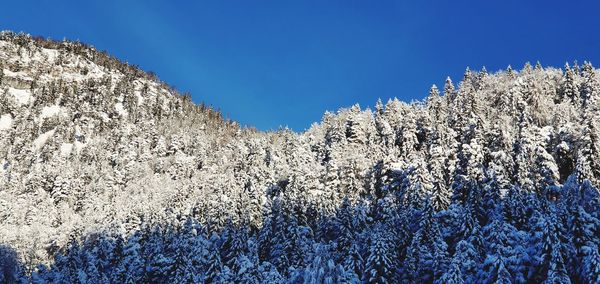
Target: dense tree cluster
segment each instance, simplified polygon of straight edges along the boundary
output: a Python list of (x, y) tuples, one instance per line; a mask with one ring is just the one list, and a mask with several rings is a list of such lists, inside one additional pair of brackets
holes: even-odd
[(352, 107), (324, 115), (322, 121), (301, 134), (284, 129), (274, 132), (260, 132), (225, 121), (217, 111), (196, 105), (153, 77), (80, 43), (48, 41), (7, 32), (0, 33), (0, 283), (21, 281), (39, 283), (285, 283), (600, 283), (600, 168), (599, 115), (600, 73), (590, 63), (566, 65), (563, 70), (526, 64), (520, 72), (510, 69), (495, 73), (467, 70), (457, 87), (449, 77), (443, 89), (433, 86), (424, 102), (378, 101), (374, 110)]

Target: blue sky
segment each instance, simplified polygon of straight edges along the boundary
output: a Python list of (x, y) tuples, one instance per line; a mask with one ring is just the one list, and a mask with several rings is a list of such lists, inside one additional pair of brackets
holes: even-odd
[(477, 70), (484, 66), (491, 72), (510, 65), (521, 68), (526, 61), (540, 61), (543, 65), (562, 67), (566, 61), (588, 60), (600, 67), (600, 4), (590, 1), (413, 1), (419, 3), (396, 1), (230, 1), (226, 0), (204, 1), (19, 1), (4, 2), (0, 11), (0, 29), (25, 32), (55, 39), (78, 39), (149, 71), (153, 71), (164, 81), (183, 91), (191, 92), (194, 102), (203, 101), (219, 109), (229, 118), (265, 130), (286, 126), (301, 131), (320, 119), (326, 110), (335, 110), (358, 103), (363, 107), (372, 106), (378, 98), (386, 99), (394, 97), (407, 101), (425, 98), (431, 83), (441, 85), (447, 75), (458, 81), (467, 66)]

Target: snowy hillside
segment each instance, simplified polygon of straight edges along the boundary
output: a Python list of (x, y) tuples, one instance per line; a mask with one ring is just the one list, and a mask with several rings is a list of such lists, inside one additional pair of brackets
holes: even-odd
[(562, 70), (526, 64), (520, 72), (510, 69), (492, 74), (467, 70), (456, 87), (449, 77), (441, 91), (433, 85), (425, 101), (410, 104), (393, 99), (366, 110), (357, 105), (328, 114), (303, 134), (290, 131), (260, 132), (223, 119), (219, 113), (203, 105), (197, 105), (151, 75), (85, 45), (67, 41), (57, 42), (6, 32), (0, 33), (0, 282), (69, 283), (203, 283), (537, 283), (600, 283), (600, 167), (599, 115), (600, 73), (590, 63), (566, 65)]

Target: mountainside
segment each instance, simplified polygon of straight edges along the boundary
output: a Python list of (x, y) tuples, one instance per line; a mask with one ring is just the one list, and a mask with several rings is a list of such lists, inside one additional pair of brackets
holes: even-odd
[(196, 104), (153, 76), (85, 45), (68, 41), (56, 42), (8, 32), (0, 33), (0, 282), (31, 281), (37, 283), (169, 283), (190, 282), (221, 283), (325, 283), (525, 283), (600, 283), (600, 166), (599, 120), (600, 72), (589, 63), (557, 69), (526, 64), (520, 72), (510, 69), (495, 73), (467, 71), (456, 89), (449, 77), (442, 91), (433, 86), (424, 102), (407, 103), (394, 99), (363, 111), (358, 105), (329, 114), (302, 134), (290, 131), (260, 132), (223, 119), (218, 111)]

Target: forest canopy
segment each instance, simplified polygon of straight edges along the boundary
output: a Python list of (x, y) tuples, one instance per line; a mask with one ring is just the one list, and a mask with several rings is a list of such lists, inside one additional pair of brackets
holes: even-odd
[(0, 33), (0, 283), (24, 282), (43, 283), (301, 283), (600, 283), (600, 161), (599, 120), (600, 72), (588, 62), (567, 64), (561, 69), (527, 64), (520, 70), (508, 69), (496, 72), (467, 70), (457, 85), (448, 77), (442, 89), (432, 85), (426, 100), (408, 103), (393, 99), (377, 102), (374, 109), (362, 109), (359, 105), (324, 114), (323, 119), (301, 134), (285, 129), (263, 133), (223, 119), (220, 113), (204, 105), (197, 105), (153, 76), (82, 43), (52, 41), (9, 32)]

